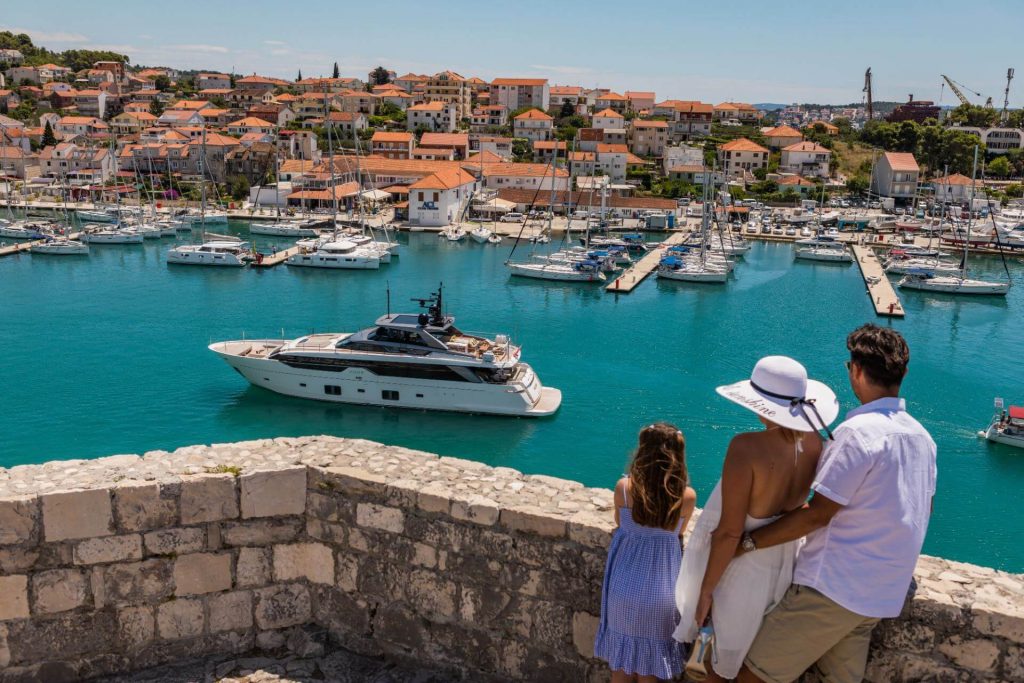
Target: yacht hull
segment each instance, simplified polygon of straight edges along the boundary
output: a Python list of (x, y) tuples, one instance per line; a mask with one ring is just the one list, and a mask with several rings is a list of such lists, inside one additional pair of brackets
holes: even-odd
[(255, 223), (250, 226), (250, 234), (301, 238), (302, 237), (315, 237), (319, 235), (319, 231), (312, 228), (305, 228), (294, 226), (286, 226), (270, 224), (264, 225)]
[[(428, 380), (377, 375), (367, 368), (350, 368), (337, 372), (293, 368), (271, 358), (246, 356), (250, 349), (263, 345), (276, 346), (283, 344), (286, 340), (222, 341), (208, 347), (252, 384), (283, 395), (330, 402), (371, 406), (524, 417), (542, 417), (554, 414), (561, 404), (560, 390), (542, 386), (535, 373), (528, 367), (528, 377), (521, 388), (512, 385)], [(340, 393), (328, 394), (327, 386)], [(398, 397), (385, 399), (385, 395)]]
[(1007, 283), (994, 283), (981, 281), (963, 280), (959, 278), (941, 276), (925, 280), (921, 280), (907, 276), (898, 283), (900, 288), (959, 295), (975, 295), (1005, 296), (1008, 292), (1009, 287)]
[(310, 254), (296, 254), (288, 258), (286, 262), (288, 266), (328, 269), (379, 269), (381, 258), (337, 255), (324, 255), (316, 253)]
[(29, 249), (32, 254), (43, 255), (89, 255), (89, 248), (87, 244), (75, 241), (60, 242), (46, 243), (33, 246)]
[(1019, 448), (1024, 448), (1024, 432), (1008, 433), (1004, 429), (1000, 429), (998, 423), (993, 423), (983, 435), (986, 439), (992, 442), (1011, 446)]
[(244, 267), (247, 263), (234, 254), (206, 252), (170, 250), (167, 255), (167, 264), (172, 265), (187, 265), (217, 267)]
[(509, 264), (511, 274), (515, 276), (552, 281), (579, 282), (600, 282), (606, 279), (602, 273), (596, 272), (583, 272), (575, 270), (567, 266), (535, 264)]

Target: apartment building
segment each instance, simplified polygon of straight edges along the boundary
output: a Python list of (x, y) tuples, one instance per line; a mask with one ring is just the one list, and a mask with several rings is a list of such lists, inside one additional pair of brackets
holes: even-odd
[(489, 104), (500, 104), (506, 106), (510, 112), (525, 107), (536, 107), (546, 112), (550, 105), (550, 90), (547, 79), (498, 78), (491, 81)]
[(423, 84), (423, 102), (440, 102), (453, 105), (456, 121), (460, 121), (465, 118), (470, 118), (472, 112), (473, 90), (472, 86), (467, 79), (452, 71), (444, 71), (434, 75)]
[(666, 121), (658, 120), (646, 120), (634, 119), (629, 129), (629, 143), (632, 153), (639, 156), (650, 156), (659, 157), (663, 156), (668, 140), (669, 125)]
[(456, 105), (439, 101), (434, 101), (410, 106), (406, 111), (407, 130), (416, 130), (420, 128), (436, 132), (454, 132), (457, 128), (458, 118)]
[(727, 177), (749, 179), (755, 170), (762, 168), (767, 169), (769, 154), (769, 150), (746, 138), (740, 138), (724, 144), (718, 148), (718, 163)]
[(390, 132), (378, 130), (374, 132), (371, 141), (373, 154), (392, 159), (410, 159), (416, 137), (411, 132), (403, 131)]
[(811, 141), (803, 141), (784, 147), (781, 152), (780, 171), (794, 173), (804, 177), (828, 178), (830, 174), (831, 150)]
[(920, 170), (913, 153), (886, 152), (878, 159), (873, 168), (871, 180), (871, 191), (879, 196), (903, 199), (912, 199), (916, 194), (920, 174)]
[(553, 139), (553, 118), (539, 109), (531, 109), (516, 116), (513, 122), (513, 129), (514, 137), (525, 138), (533, 141)]
[(655, 105), (653, 111), (653, 115), (667, 118), (669, 123), (669, 136), (676, 143), (710, 135), (713, 116), (713, 105), (696, 101), (667, 100)]

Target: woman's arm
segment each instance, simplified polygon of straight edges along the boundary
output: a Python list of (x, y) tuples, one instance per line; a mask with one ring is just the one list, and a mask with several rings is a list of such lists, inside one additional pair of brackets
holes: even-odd
[(627, 480), (627, 478), (623, 477), (617, 482), (614, 491), (613, 502), (614, 508), (613, 515), (616, 527), (620, 526), (620, 508), (625, 506), (625, 491)]
[(697, 498), (695, 490), (691, 487), (686, 487), (683, 497), (683, 504), (680, 513), (680, 517), (681, 521), (679, 533), (680, 537), (684, 536), (687, 529), (696, 506), (696, 500)]
[(702, 583), (696, 616), (697, 624), (701, 626), (710, 610), (712, 594), (735, 554), (744, 530), (753, 480), (753, 473), (746, 453), (735, 437), (728, 448), (723, 468), (721, 486), (722, 512), (718, 527), (711, 533), (711, 546), (708, 561)]

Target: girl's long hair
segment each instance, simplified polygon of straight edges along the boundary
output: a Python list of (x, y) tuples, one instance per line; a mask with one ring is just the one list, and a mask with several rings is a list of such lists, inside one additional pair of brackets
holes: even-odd
[(673, 528), (678, 524), (686, 488), (689, 482), (685, 458), (685, 440), (682, 432), (673, 425), (665, 423), (655, 423), (644, 428), (639, 435), (639, 444), (629, 468), (630, 492), (632, 499), (631, 509), (633, 520), (640, 525), (665, 529)]

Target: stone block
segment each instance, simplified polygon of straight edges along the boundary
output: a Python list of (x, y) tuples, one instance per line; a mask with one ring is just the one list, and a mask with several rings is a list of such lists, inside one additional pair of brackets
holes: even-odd
[(510, 530), (534, 534), (549, 537), (564, 537), (567, 533), (567, 523), (565, 519), (537, 508), (523, 507), (502, 509), (500, 515), (501, 524)]
[(152, 641), (155, 634), (155, 619), (152, 607), (127, 607), (117, 611), (119, 640), (130, 648), (138, 647)]
[(484, 526), (492, 526), (498, 522), (500, 507), (496, 502), (483, 496), (476, 495), (466, 499), (452, 499), (450, 513), (453, 518), (460, 520), (467, 521)]
[(438, 557), (437, 549), (430, 545), (418, 542), (413, 542), (413, 555), (411, 562), (416, 565), (427, 568), (433, 568), (437, 567)]
[(258, 587), (263, 586), (270, 582), (271, 566), (268, 549), (244, 547), (239, 550), (236, 569), (236, 582), (239, 587)]
[(231, 565), (231, 555), (227, 553), (196, 553), (180, 556), (175, 560), (173, 574), (175, 586), (175, 595), (180, 596), (202, 594), (221, 591), (230, 589), (232, 584)]
[(401, 533), (404, 528), (404, 512), (400, 509), (369, 503), (359, 503), (356, 508), (356, 521), (359, 526), (396, 533)]
[(143, 538), (146, 552), (155, 555), (183, 554), (201, 551), (205, 548), (206, 535), (202, 528), (179, 528), (154, 531), (145, 534)]
[(431, 513), (449, 514), (451, 503), (451, 490), (444, 486), (439, 484), (431, 484), (424, 487), (419, 493), (417, 497), (417, 506), (423, 511)]
[(296, 539), (304, 527), (302, 520), (295, 518), (287, 519), (267, 519), (224, 523), (221, 528), (221, 538), (223, 543), (228, 546), (261, 546), (288, 542)]
[(354, 496), (374, 495), (384, 499), (388, 479), (385, 475), (369, 471), (359, 467), (337, 467), (317, 468), (317, 475), (315, 479), (315, 484), (319, 490), (336, 492)]
[(313, 583), (331, 585), (335, 584), (334, 559), (332, 551), (328, 546), (318, 543), (298, 543), (286, 545), (276, 545), (273, 549), (273, 569), (275, 581), (287, 581), (301, 579), (306, 579)]
[(144, 603), (169, 597), (173, 593), (172, 562), (164, 559), (151, 559), (140, 562), (110, 565), (103, 568), (102, 579), (104, 602), (119, 605)]
[(202, 635), (204, 625), (203, 606), (201, 601), (197, 599), (178, 599), (163, 603), (158, 607), (156, 620), (160, 639), (175, 640)]
[(572, 625), (573, 643), (578, 653), (583, 657), (588, 659), (594, 657), (594, 646), (596, 635), (600, 621), (599, 617), (593, 615), (585, 612), (577, 612), (573, 614)]
[(243, 519), (262, 517), (297, 515), (304, 514), (306, 505), (306, 466), (300, 466), (285, 469), (258, 471), (240, 476), (241, 498), (241, 515)]
[(159, 485), (154, 483), (117, 485), (113, 490), (114, 506), (116, 521), (120, 529), (127, 532), (144, 531), (174, 526), (177, 522), (178, 514), (177, 498), (169, 496), (163, 496)]
[(292, 583), (255, 590), (256, 601), (255, 610), (255, 618), (257, 626), (261, 629), (275, 629), (307, 623), (311, 619), (312, 609), (309, 591), (305, 586), (297, 583)]
[(85, 576), (81, 570), (73, 569), (55, 569), (35, 574), (32, 578), (32, 587), (34, 596), (33, 609), (36, 614), (49, 614), (72, 610), (85, 604), (89, 596), (89, 586)]
[(113, 519), (109, 489), (92, 489), (67, 491), (45, 494), (40, 497), (43, 515), (44, 535), (46, 541), (56, 541), (88, 538), (111, 535), (113, 531)]
[(85, 565), (138, 560), (142, 559), (142, 538), (138, 533), (129, 535), (105, 537), (89, 539), (79, 542), (74, 549), (74, 563), (78, 565)]
[(35, 539), (40, 515), (40, 508), (39, 499), (34, 496), (20, 496), (0, 500), (0, 545), (9, 545), (27, 542)]
[(958, 665), (981, 673), (992, 673), (999, 657), (999, 649), (997, 644), (990, 640), (962, 638), (958, 636), (953, 636), (938, 645), (937, 650)]
[(251, 591), (240, 591), (211, 596), (208, 600), (209, 628), (212, 633), (227, 631), (245, 630), (251, 627), (253, 623), (253, 603)]
[(453, 617), (456, 613), (456, 585), (452, 582), (442, 578), (435, 573), (423, 570), (418, 570), (411, 573), (405, 586), (405, 591), (408, 602), (417, 612), (430, 621), (437, 621), (439, 617), (446, 619)]
[(972, 625), (981, 635), (991, 635), (1003, 638), (1016, 643), (1024, 643), (1024, 605), (1013, 608), (1007, 607), (1003, 609), (986, 608), (976, 605), (971, 608), (974, 615)]
[(342, 552), (338, 552), (336, 558), (336, 586), (343, 591), (350, 593), (356, 593), (358, 585), (358, 571), (359, 567), (356, 557)]
[(609, 547), (612, 533), (615, 528), (614, 518), (609, 512), (581, 511), (571, 517), (568, 524), (568, 535), (570, 540), (592, 548), (605, 549)]
[(29, 617), (28, 584), (28, 577), (24, 574), (14, 576), (0, 576), (0, 621), (4, 621)]
[(239, 510), (235, 477), (230, 474), (201, 474), (184, 478), (181, 485), (181, 523), (187, 525), (238, 518)]

